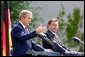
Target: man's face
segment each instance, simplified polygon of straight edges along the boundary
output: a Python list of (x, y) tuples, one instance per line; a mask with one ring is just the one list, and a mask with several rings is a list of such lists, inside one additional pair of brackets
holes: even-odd
[(31, 14), (27, 14), (24, 18), (23, 20), (25, 25), (26, 26), (27, 26), (31, 23), (32, 15)]
[(57, 32), (58, 28), (58, 21), (52, 21), (50, 25), (49, 24), (49, 29), (53, 32)]

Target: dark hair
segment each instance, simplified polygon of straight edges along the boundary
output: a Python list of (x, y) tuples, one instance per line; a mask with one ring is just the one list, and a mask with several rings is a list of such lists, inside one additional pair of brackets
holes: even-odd
[(49, 20), (47, 24), (47, 26), (50, 25), (52, 21), (59, 21), (55, 18), (52, 18), (54, 19)]
[(48, 21), (47, 26), (48, 29), (49, 25), (51, 25), (52, 21), (55, 21), (53, 22), (58, 21), (56, 18), (52, 18), (52, 19)]

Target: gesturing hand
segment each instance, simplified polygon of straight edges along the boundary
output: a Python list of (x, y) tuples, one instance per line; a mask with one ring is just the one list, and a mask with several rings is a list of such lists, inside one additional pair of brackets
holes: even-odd
[(44, 33), (47, 29), (45, 25), (40, 25), (36, 30), (37, 33)]

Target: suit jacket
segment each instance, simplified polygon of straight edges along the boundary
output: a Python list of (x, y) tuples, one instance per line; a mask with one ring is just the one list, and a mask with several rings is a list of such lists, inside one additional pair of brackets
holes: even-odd
[(12, 55), (15, 56), (26, 55), (26, 54), (30, 52), (28, 51), (31, 51), (33, 49), (37, 51), (43, 51), (44, 49), (44, 48), (35, 43), (32, 39), (32, 38), (37, 36), (37, 35), (36, 31), (30, 32), (32, 33), (27, 34), (25, 30), (21, 24), (21, 23), (18, 22), (13, 28), (11, 32), (12, 39), (13, 49)]
[(44, 48), (48, 49), (52, 49), (54, 51), (58, 52), (65, 53), (66, 48), (68, 51), (69, 49), (62, 44), (60, 38), (59, 40), (58, 35), (54, 35), (50, 30), (46, 30), (48, 31), (44, 34), (47, 36), (43, 38), (43, 35), (42, 37), (40, 36), (38, 37), (42, 38), (42, 43)]

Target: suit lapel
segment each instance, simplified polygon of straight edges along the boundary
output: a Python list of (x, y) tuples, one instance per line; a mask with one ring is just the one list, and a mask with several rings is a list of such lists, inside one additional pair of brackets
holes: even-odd
[(24, 28), (19, 21), (18, 24), (24, 31)]
[(60, 44), (61, 42), (57, 34), (53, 34), (49, 29), (47, 32), (47, 36), (51, 41), (55, 41), (55, 42)]
[(54, 36), (50, 30), (48, 30), (46, 34), (49, 39), (51, 40), (55, 37)]
[(25, 31), (24, 27), (20, 24), (22, 23), (18, 22), (18, 25), (21, 27), (24, 32), (24, 33), (29, 34), (29, 32), (27, 28), (26, 29)]

